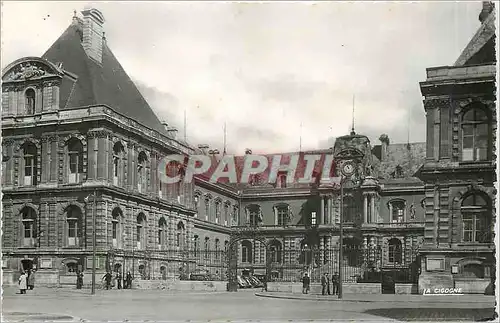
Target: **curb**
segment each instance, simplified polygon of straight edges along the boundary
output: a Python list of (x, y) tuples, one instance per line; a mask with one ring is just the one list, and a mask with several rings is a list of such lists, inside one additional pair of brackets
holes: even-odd
[[(368, 303), (383, 303), (387, 302), (402, 303), (406, 303), (414, 301), (418, 300), (399, 299), (385, 300), (379, 300), (375, 299), (373, 300), (353, 299), (346, 299), (314, 297), (309, 297), (289, 295), (281, 295), (261, 293), (255, 293), (255, 296), (260, 297), (268, 298), (283, 299), (315, 301), (340, 302)], [(472, 303), (477, 304), (483, 304), (487, 306), (491, 306), (495, 307), (495, 300), (493, 299), (490, 301), (484, 301), (464, 302), (464, 304), (468, 304)], [(454, 299), (447, 300), (433, 299), (430, 296), (428, 300), (434, 303), (443, 303), (445, 304), (450, 303), (454, 303), (458, 302)]]
[[(2, 317), (10, 322), (40, 322), (40, 316), (44, 316), (44, 322), (85, 322), (82, 318), (67, 314), (55, 313), (22, 313), (16, 312), (6, 313), (2, 313)], [(68, 318), (71, 317), (71, 319)]]

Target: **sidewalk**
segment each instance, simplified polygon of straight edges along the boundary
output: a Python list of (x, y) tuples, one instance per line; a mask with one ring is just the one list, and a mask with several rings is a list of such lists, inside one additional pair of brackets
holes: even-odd
[(259, 292), (254, 294), (259, 297), (300, 300), (328, 301), (335, 302), (394, 302), (409, 303), (414, 302), (451, 303), (470, 304), (472, 303), (495, 307), (495, 296), (479, 295), (451, 295), (447, 296), (439, 295), (413, 295), (379, 294), (375, 295), (365, 294), (344, 294), (342, 299), (338, 299), (338, 296), (329, 295), (307, 294), (297, 294), (281, 292)]

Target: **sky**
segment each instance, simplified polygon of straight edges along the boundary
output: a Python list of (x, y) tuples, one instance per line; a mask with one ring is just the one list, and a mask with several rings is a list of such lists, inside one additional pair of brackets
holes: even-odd
[(215, 2), (35, 2), (4, 1), (1, 10), (1, 68), (22, 56), (41, 56), (71, 23), (74, 10), (78, 12), (89, 6), (99, 9), (105, 17), (104, 29), (108, 45), (161, 120), (179, 128), (179, 136), (194, 145), (207, 144), (222, 151), (225, 123), (228, 153), (243, 154), (247, 147), (255, 153), (267, 153), (329, 148), (333, 138), (350, 133), (354, 113), (355, 132), (370, 137), (372, 145), (379, 144), (379, 135), (386, 133), (392, 143), (425, 142), (425, 114), (418, 82), (425, 81), (427, 67), (452, 65), (480, 26), (478, 18), (481, 2), (325, 2), (279, 2), (257, 3)]

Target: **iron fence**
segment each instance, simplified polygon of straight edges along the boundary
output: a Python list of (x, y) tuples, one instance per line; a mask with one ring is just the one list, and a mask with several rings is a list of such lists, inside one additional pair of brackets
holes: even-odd
[(181, 250), (177, 249), (169, 250), (134, 250), (112, 249), (107, 252), (106, 261), (106, 271), (125, 273), (130, 272), (134, 278), (146, 280), (157, 279), (165, 279), (174, 277), (184, 280), (194, 279), (195, 280), (227, 280), (227, 272), (228, 262), (227, 253), (223, 250)]
[(387, 276), (398, 282), (415, 282), (419, 269), (417, 256), (419, 252), (414, 249), (406, 249), (384, 250), (380, 247), (370, 248), (365, 248), (354, 246), (345, 246), (343, 250), (343, 261), (340, 266), (340, 248), (322, 249), (307, 249), (283, 250), (271, 256), (272, 260), (269, 265), (270, 281), (299, 282), (306, 272), (310, 277), (312, 282), (320, 282), (322, 277), (326, 272), (329, 276), (342, 273), (342, 282), (383, 282)]

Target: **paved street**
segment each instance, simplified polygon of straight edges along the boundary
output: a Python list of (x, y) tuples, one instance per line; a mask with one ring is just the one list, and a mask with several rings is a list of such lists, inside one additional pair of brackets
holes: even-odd
[[(159, 290), (113, 290), (109, 291), (97, 290), (95, 296), (90, 296), (88, 290), (80, 291), (68, 289), (49, 289), (39, 288), (24, 295), (15, 294), (15, 290), (7, 288), (4, 292), (3, 311), (6, 319), (10, 321), (40, 321), (41, 316), (53, 321), (68, 320), (67, 315), (88, 321), (136, 321), (140, 320), (163, 321), (183, 321), (187, 320), (200, 321), (213, 320), (217, 321), (266, 320), (332, 320), (383, 321), (394, 320), (392, 317), (402, 320), (409, 307), (419, 310), (419, 319), (425, 319), (423, 308), (434, 308), (433, 313), (427, 319), (437, 318), (444, 319), (438, 314), (445, 308), (448, 314), (454, 312), (449, 308), (462, 308), (465, 317), (476, 317), (486, 310), (477, 310), (485, 305), (472, 304), (476, 309), (464, 310), (464, 304), (450, 303), (421, 302), (412, 304), (400, 302), (324, 302), (312, 300), (296, 300), (267, 298), (255, 296), (256, 290), (246, 290), (235, 293), (209, 293), (201, 292), (177, 293)], [(39, 314), (28, 317), (26, 312)], [(403, 309), (395, 314), (393, 309)]]

